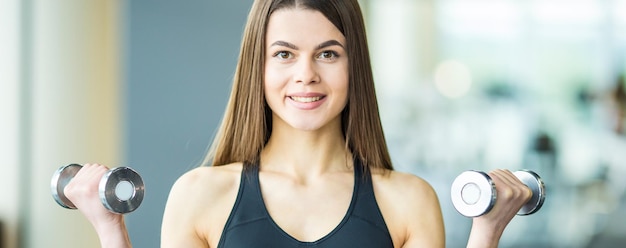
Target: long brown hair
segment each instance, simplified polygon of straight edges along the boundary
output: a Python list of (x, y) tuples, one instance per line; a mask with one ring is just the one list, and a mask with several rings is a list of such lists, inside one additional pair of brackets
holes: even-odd
[(258, 160), (261, 151), (270, 137), (272, 124), (271, 110), (266, 103), (263, 88), (263, 78), (265, 55), (265, 40), (267, 24), (272, 13), (283, 8), (301, 8), (319, 11), (342, 32), (346, 39), (346, 47), (349, 64), (349, 77), (348, 102), (341, 114), (342, 129), (348, 149), (368, 168), (378, 168), (393, 169), (386, 143), (380, 119), (363, 17), (357, 0), (256, 0), (251, 8), (243, 36), (238, 63), (230, 97), (220, 128), (205, 159), (204, 164), (216, 166), (237, 162), (252, 164)]

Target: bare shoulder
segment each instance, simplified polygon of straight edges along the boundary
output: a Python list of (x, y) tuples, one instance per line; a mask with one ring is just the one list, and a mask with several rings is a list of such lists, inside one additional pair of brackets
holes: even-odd
[(187, 208), (194, 207), (207, 208), (206, 204), (213, 206), (223, 198), (231, 196), (238, 188), (240, 175), (242, 167), (241, 163), (236, 163), (222, 166), (202, 167), (196, 168), (182, 175), (174, 184), (170, 192), (168, 201), (176, 201), (180, 200), (184, 202)]
[(384, 171), (374, 171), (372, 175), (376, 199), (392, 237), (395, 247), (444, 247), (445, 237), (442, 214), (438, 198), (436, 193), (432, 186), (425, 180), (415, 175), (409, 173), (394, 171)]
[(186, 193), (191, 193), (195, 192), (204, 194), (209, 193), (220, 194), (233, 188), (238, 186), (242, 165), (240, 162), (227, 165), (220, 166), (200, 167), (196, 168), (182, 175), (174, 184), (172, 193), (177, 193), (173, 191), (182, 191)]
[(198, 167), (182, 175), (173, 185), (168, 198), (163, 219), (162, 230), (162, 243), (163, 247), (175, 246), (183, 244), (187, 247), (216, 247), (222, 229), (226, 222), (237, 195), (242, 167), (240, 162), (227, 165), (210, 167)]
[(375, 171), (371, 174), (376, 188), (387, 197), (396, 202), (402, 202), (407, 204), (414, 203), (419, 203), (418, 205), (422, 204), (426, 201), (437, 201), (437, 196), (431, 185), (423, 179), (415, 175), (403, 172), (393, 171), (379, 171)]

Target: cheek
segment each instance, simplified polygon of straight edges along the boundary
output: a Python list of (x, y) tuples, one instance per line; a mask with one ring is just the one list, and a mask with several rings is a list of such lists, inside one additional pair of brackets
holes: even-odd
[(334, 78), (336, 79), (333, 83), (332, 87), (334, 88), (334, 91), (339, 93), (341, 97), (345, 99), (345, 102), (347, 102), (348, 94), (349, 90), (349, 78), (347, 74), (347, 70), (337, 70), (334, 74)]
[(275, 100), (277, 95), (280, 94), (281, 90), (282, 81), (280, 77), (278, 76), (281, 74), (274, 72), (276, 71), (269, 70), (265, 70), (265, 73), (263, 79), (265, 80), (263, 81), (264, 87), (264, 93), (266, 97), (266, 102), (270, 103)]
[(264, 73), (263, 77), (265, 86), (270, 88), (274, 87), (274, 88), (284, 83), (285, 79), (285, 72), (279, 69), (267, 62), (266, 63), (266, 68), (264, 69)]

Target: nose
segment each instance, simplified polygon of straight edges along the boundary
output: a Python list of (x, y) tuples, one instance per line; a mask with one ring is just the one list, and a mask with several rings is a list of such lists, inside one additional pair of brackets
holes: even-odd
[(296, 83), (309, 84), (314, 83), (318, 83), (320, 80), (318, 69), (316, 66), (315, 62), (310, 60), (301, 60), (296, 67), (297, 68), (294, 77)]

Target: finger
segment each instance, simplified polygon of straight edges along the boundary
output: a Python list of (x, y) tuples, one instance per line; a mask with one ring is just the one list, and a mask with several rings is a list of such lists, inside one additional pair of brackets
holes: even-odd
[(73, 202), (78, 197), (85, 197), (91, 195), (96, 195), (98, 191), (98, 187), (101, 177), (107, 172), (108, 168), (105, 166), (97, 164), (84, 164), (81, 168), (65, 187), (63, 190), (65, 195)]
[(489, 174), (492, 178), (496, 178), (501, 182), (503, 186), (510, 186), (515, 185), (519, 183), (521, 183), (510, 171), (501, 169), (497, 169), (490, 172)]
[(522, 182), (511, 172), (507, 170), (496, 170), (489, 174), (493, 178), (498, 193), (498, 197), (504, 199), (522, 204), (528, 201), (532, 196), (532, 192), (529, 187)]
[(509, 184), (518, 186), (525, 185), (514, 173), (508, 170), (500, 170), (499, 173), (500, 176), (507, 179), (507, 182), (511, 183)]
[(98, 180), (105, 174), (108, 169), (107, 167), (99, 164), (85, 164), (78, 172), (75, 178), (86, 180)]

